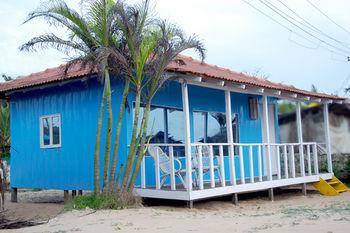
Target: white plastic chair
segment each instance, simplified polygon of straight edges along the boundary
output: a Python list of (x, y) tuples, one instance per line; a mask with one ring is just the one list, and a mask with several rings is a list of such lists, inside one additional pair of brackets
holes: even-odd
[[(199, 146), (201, 147), (202, 151), (202, 163), (203, 177), (206, 173), (210, 172), (210, 146), (206, 145), (202, 145), (204, 146)], [(216, 171), (218, 176), (219, 180), (220, 181), (221, 181), (220, 162), (219, 156), (213, 155), (214, 165), (214, 176)], [(199, 165), (198, 166), (199, 156), (198, 146), (196, 146), (195, 155), (193, 158), (193, 166), (198, 169)]]
[[(160, 169), (162, 174), (160, 178), (161, 178), (161, 181), (160, 186), (162, 187), (164, 184), (167, 178), (170, 177), (171, 173), (171, 161), (168, 155), (158, 146), (149, 145), (148, 147), (148, 151), (152, 158), (156, 161), (157, 151), (158, 149), (159, 167)], [(174, 172), (176, 178), (177, 176), (185, 188), (187, 188), (186, 184), (184, 180), (183, 175), (186, 177), (186, 169), (182, 169), (182, 165), (180, 160), (176, 158), (174, 158), (174, 162), (176, 161), (178, 164), (178, 168), (175, 168), (175, 165), (174, 167)]]

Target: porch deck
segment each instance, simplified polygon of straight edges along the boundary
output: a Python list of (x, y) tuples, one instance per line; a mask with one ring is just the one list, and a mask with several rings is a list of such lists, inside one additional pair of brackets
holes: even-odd
[[(293, 185), (317, 182), (321, 179), (330, 180), (334, 174), (329, 172), (319, 173), (319, 156), (318, 152), (319, 144), (312, 142), (310, 143), (270, 144), (259, 143), (253, 144), (214, 144), (191, 144), (191, 156), (190, 160), (186, 159), (185, 168), (192, 167), (185, 175), (186, 184), (192, 184), (187, 187), (178, 180), (175, 175), (176, 173), (175, 162), (178, 158), (174, 157), (174, 147), (184, 147), (185, 145), (164, 144), (158, 145), (149, 145), (157, 147), (168, 148), (170, 172), (168, 174), (163, 170), (164, 162), (160, 163), (160, 153), (157, 151), (156, 158), (149, 158), (154, 160), (154, 169), (150, 165), (146, 166), (146, 159), (143, 160), (140, 178), (141, 180), (140, 185), (135, 188), (135, 192), (142, 197), (191, 201), (208, 198), (262, 190)], [(150, 169), (154, 170), (154, 175), (151, 179), (146, 177), (146, 168), (149, 174)], [(205, 147), (209, 148), (209, 154), (205, 156), (203, 152)], [(169, 182), (161, 183), (162, 176)], [(229, 156), (224, 156), (224, 151), (230, 152)], [(234, 151), (238, 151), (238, 155), (234, 155)]]
[(215, 188), (210, 188), (210, 184), (208, 183), (205, 184), (205, 190), (201, 190), (197, 188), (189, 192), (185, 189), (179, 185), (178, 190), (171, 190), (170, 186), (166, 186), (160, 190), (153, 187), (147, 187), (146, 189), (140, 188), (136, 188), (135, 191), (139, 196), (147, 198), (153, 198), (174, 200), (193, 201), (210, 198), (228, 195), (260, 191), (275, 188), (301, 184), (318, 182), (321, 178), (327, 180), (331, 179), (334, 173), (323, 173), (323, 174), (308, 176), (306, 178), (302, 177), (293, 178), (278, 180), (276, 175), (273, 181), (268, 181), (266, 176), (264, 177), (264, 181), (255, 183), (238, 184), (233, 186), (226, 182), (228, 184), (224, 187), (219, 187), (220, 183), (216, 183), (217, 187)]

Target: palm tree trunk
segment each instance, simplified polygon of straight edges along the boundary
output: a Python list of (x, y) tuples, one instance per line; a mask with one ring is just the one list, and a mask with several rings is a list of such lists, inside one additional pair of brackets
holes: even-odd
[(122, 183), (122, 189), (127, 188), (129, 180), (130, 173), (133, 165), (136, 152), (138, 146), (136, 142), (137, 142), (137, 135), (138, 129), (137, 129), (139, 118), (140, 110), (141, 94), (141, 90), (139, 89), (137, 90), (136, 91), (136, 99), (134, 111), (135, 111), (134, 116), (133, 126), (132, 135), (129, 152), (128, 154), (126, 166), (124, 172)]
[(98, 121), (96, 136), (95, 146), (94, 157), (94, 194), (98, 194), (100, 191), (100, 151), (101, 137), (102, 125), (104, 110), (104, 105), (106, 97), (106, 85), (104, 85), (102, 97), (101, 101), (99, 114)]
[(119, 186), (119, 181), (122, 171), (123, 167), (122, 163), (119, 168), (115, 182), (115, 186), (114, 189), (115, 187), (114, 191), (117, 192), (118, 192)]
[(136, 162), (133, 172), (131, 176), (130, 181), (128, 188), (130, 191), (133, 189), (141, 164), (143, 158), (146, 152), (146, 147), (147, 133), (148, 123), (151, 106), (151, 101), (149, 101), (146, 106), (146, 108), (143, 115), (142, 123), (140, 129), (140, 134), (142, 134), (141, 138), (141, 142), (140, 146), (139, 155)]
[(108, 189), (108, 175), (110, 160), (111, 143), (112, 133), (112, 128), (113, 120), (112, 109), (111, 90), (110, 77), (108, 69), (105, 69), (104, 73), (105, 73), (106, 92), (107, 106), (108, 119), (107, 120), (107, 131), (105, 148), (104, 165), (104, 171), (103, 186), (102, 188), (104, 193), (107, 193)]
[(118, 153), (120, 142), (121, 130), (125, 107), (126, 102), (129, 91), (130, 81), (129, 79), (126, 79), (123, 94), (122, 99), (120, 104), (119, 113), (117, 124), (116, 134), (115, 138), (113, 154), (112, 160), (112, 164), (110, 177), (109, 186), (109, 191), (112, 192), (116, 189), (115, 185), (117, 185), (116, 177), (116, 167), (117, 163)]

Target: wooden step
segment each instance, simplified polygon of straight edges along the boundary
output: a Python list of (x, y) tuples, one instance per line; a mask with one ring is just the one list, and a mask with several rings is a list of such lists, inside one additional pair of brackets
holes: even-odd
[(341, 193), (346, 192), (350, 192), (350, 190), (347, 186), (334, 176), (333, 176), (331, 180), (327, 181), (320, 178), (320, 181), (316, 183), (314, 183), (314, 186), (321, 194), (329, 196), (335, 196), (340, 194)]
[(349, 189), (341, 189), (339, 190), (335, 190), (339, 193), (350, 191)]
[(328, 185), (333, 185), (341, 183), (338, 181), (330, 181), (326, 183), (330, 184)]

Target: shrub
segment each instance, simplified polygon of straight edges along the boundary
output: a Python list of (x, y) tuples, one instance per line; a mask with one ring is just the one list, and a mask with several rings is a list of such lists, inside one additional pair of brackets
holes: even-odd
[(9, 159), (10, 157), (10, 152), (5, 152), (1, 153), (0, 151), (0, 158), (3, 159)]
[(108, 195), (103, 194), (97, 195), (93, 194), (89, 194), (81, 196), (76, 196), (71, 202), (67, 204), (67, 209), (84, 209), (89, 208), (97, 210), (102, 209), (115, 209), (113, 210), (122, 209), (136, 207), (141, 206), (141, 198), (133, 195), (132, 193), (118, 192), (119, 193), (106, 194)]

